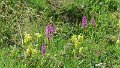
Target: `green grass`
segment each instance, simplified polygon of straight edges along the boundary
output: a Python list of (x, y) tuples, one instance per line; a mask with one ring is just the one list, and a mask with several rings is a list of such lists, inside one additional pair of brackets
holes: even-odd
[[(62, 0), (58, 1), (52, 0), (18, 0), (20, 1), (13, 0), (9, 0), (7, 1), (0, 1), (0, 54), (0, 68), (105, 68), (119, 68), (120, 66), (120, 8), (120, 2), (117, 0), (105, 0), (107, 1), (101, 0), (96, 1), (92, 0)], [(55, 27), (55, 32), (54, 32), (51, 40), (48, 40), (45, 34), (45, 27), (46, 27), (48, 23), (53, 23)], [(87, 21), (87, 23), (86, 30), (84, 30), (81, 23), (82, 23), (82, 17), (86, 15)], [(44, 56), (42, 56), (41, 51), (41, 47), (44, 42), (46, 45), (46, 51)], [(79, 36), (77, 35), (83, 36), (83, 38), (77, 39), (74, 43), (71, 39), (73, 35)], [(24, 42), (26, 38), (26, 34), (28, 34), (33, 38), (28, 38), (29, 41), (26, 43)], [(95, 20), (95, 27), (92, 26), (91, 21), (92, 18), (96, 19)], [(38, 38), (37, 38), (35, 34), (38, 33), (42, 36)], [(77, 45), (77, 49), (75, 46), (77, 41), (81, 41)]]

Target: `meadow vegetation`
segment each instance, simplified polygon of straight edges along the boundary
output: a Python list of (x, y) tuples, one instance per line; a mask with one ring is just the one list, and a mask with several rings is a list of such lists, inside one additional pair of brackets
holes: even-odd
[(0, 0), (0, 68), (120, 68), (120, 1), (118, 0)]

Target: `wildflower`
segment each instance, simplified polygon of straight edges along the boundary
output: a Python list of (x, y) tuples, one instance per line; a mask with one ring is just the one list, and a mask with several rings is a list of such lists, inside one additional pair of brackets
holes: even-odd
[(32, 49), (32, 54), (37, 54), (37, 50), (36, 49)]
[(53, 24), (50, 24), (50, 32), (53, 33), (55, 32), (55, 29)]
[(82, 53), (83, 50), (83, 46), (79, 48), (79, 53)]
[(41, 34), (39, 33), (35, 33), (35, 36), (38, 38), (42, 37), (41, 36)]
[(85, 29), (87, 22), (86, 17), (85, 15), (82, 19), (82, 25), (84, 29)]
[(81, 42), (77, 40), (77, 41), (74, 42), (75, 48), (77, 48), (80, 43)]
[(44, 55), (46, 50), (46, 46), (47, 45), (43, 44), (42, 43), (41, 50), (42, 55)]
[(31, 55), (32, 53), (32, 47), (30, 46), (28, 46), (26, 52), (27, 55)]
[(77, 35), (73, 35), (71, 38), (72, 43), (73, 42), (77, 41)]
[(26, 54), (29, 55), (33, 55), (37, 54), (37, 50), (30, 46), (29, 45), (26, 51)]
[(94, 17), (93, 19), (92, 17), (91, 22), (91, 23), (94, 28), (95, 22)]
[(82, 35), (78, 35), (78, 40), (83, 40), (83, 36)]
[(71, 38), (71, 40), (74, 44), (76, 49), (78, 46), (79, 45), (83, 42), (83, 36), (82, 35), (78, 35), (77, 37), (77, 35), (73, 35)]
[(29, 55), (31, 54), (31, 49), (28, 48), (26, 51), (26, 54)]
[(46, 27), (46, 29), (45, 33), (47, 38), (50, 39), (51, 38), (53, 33), (55, 32), (55, 28), (54, 28), (53, 24), (49, 23)]
[(32, 36), (31, 38), (30, 34), (25, 34), (24, 39), (24, 43), (26, 43), (31, 40), (32, 40)]

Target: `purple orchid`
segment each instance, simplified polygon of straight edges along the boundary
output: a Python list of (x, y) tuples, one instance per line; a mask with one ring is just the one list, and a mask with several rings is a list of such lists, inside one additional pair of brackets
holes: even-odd
[(44, 44), (42, 44), (41, 49), (42, 56), (44, 56), (46, 49), (46, 45)]
[(52, 35), (55, 31), (54, 25), (51, 23), (50, 23), (46, 26), (46, 30), (45, 33), (47, 38), (49, 39), (53, 36)]
[(82, 25), (84, 29), (86, 28), (87, 20), (86, 21), (86, 16), (83, 16), (82, 21)]

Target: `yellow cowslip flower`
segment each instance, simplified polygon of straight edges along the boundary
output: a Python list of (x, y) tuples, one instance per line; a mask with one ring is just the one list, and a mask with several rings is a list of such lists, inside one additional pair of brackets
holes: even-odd
[(37, 50), (33, 48), (30, 46), (29, 45), (26, 51), (26, 54), (29, 55), (33, 55), (37, 54)]
[(24, 43), (26, 43), (31, 40), (32, 40), (32, 36), (31, 38), (30, 34), (25, 34), (24, 39)]
[(82, 35), (78, 35), (78, 40), (83, 40), (83, 36)]
[(80, 35), (76, 36), (78, 35), (73, 35), (71, 38), (71, 40), (74, 44), (76, 49), (78, 46), (79, 44), (80, 46), (80, 44), (83, 40), (83, 35)]
[(82, 53), (84, 47), (80, 47), (79, 49), (79, 53)]
[(31, 54), (32, 48), (31, 46), (28, 46), (26, 50), (26, 54), (29, 55)]
[(38, 38), (42, 37), (41, 36), (41, 34), (39, 33), (35, 33), (35, 36)]
[(74, 42), (75, 48), (77, 48), (80, 43), (81, 42), (78, 41)]
[(72, 43), (73, 42), (77, 41), (77, 35), (73, 35), (71, 38)]
[(32, 55), (37, 54), (37, 50), (36, 49), (32, 49), (32, 54), (34, 54)]
[(29, 48), (26, 50), (26, 54), (29, 55), (31, 54), (31, 50)]
[(116, 44), (120, 44), (120, 40), (118, 40), (117, 39)]

